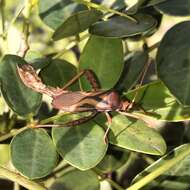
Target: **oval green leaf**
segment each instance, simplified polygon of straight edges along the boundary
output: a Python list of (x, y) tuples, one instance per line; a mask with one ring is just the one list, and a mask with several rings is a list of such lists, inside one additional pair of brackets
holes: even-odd
[(164, 12), (164, 13), (176, 16), (185, 16), (190, 15), (190, 0), (167, 0), (167, 1), (160, 3), (157, 5), (155, 7), (162, 12)]
[(166, 34), (162, 40), (158, 50), (157, 57), (157, 68), (158, 76), (165, 84), (171, 92), (179, 101), (181, 103), (186, 106), (190, 106), (190, 79), (189, 75), (190, 69), (190, 55), (189, 57), (190, 51), (190, 32), (189, 34), (190, 28), (190, 21), (186, 21), (178, 24), (171, 28)]
[[(137, 106), (134, 112), (144, 117), (150, 117), (161, 120), (174, 122), (188, 120), (190, 119), (190, 107), (184, 107), (180, 104), (178, 103), (174, 97), (169, 91), (165, 85), (160, 81), (156, 81), (158, 82), (153, 82), (147, 85), (145, 85), (135, 90), (130, 91), (124, 95), (131, 101), (137, 92), (136, 101)], [(144, 109), (146, 113), (140, 112), (138, 110), (138, 105), (140, 105)]]
[(136, 84), (140, 77), (143, 71), (143, 69), (147, 63), (148, 61), (148, 53), (146, 52), (137, 51), (131, 53), (126, 57), (125, 64), (122, 74), (120, 78), (114, 88), (115, 90), (116, 88), (119, 92), (122, 91), (126, 90), (126, 91), (132, 88)]
[(56, 145), (57, 149), (60, 154), (68, 163), (77, 168), (81, 170), (87, 170), (94, 167), (95, 166), (101, 161), (105, 154), (108, 146), (104, 141), (104, 130), (98, 125), (92, 122), (90, 122), (77, 126), (71, 127), (53, 128), (52, 133), (53, 139)]
[(90, 171), (82, 171), (74, 170), (67, 173), (61, 177), (56, 179), (54, 183), (51, 185), (50, 190), (87, 190), (99, 190), (100, 188), (100, 183), (98, 177), (94, 172), (89, 170)]
[(138, 21), (136, 22), (127, 18), (119, 16), (116, 16), (107, 20), (108, 21), (101, 21), (96, 23), (91, 26), (89, 32), (92, 34), (105, 37), (121, 38), (134, 36), (136, 35), (145, 33), (151, 30), (156, 26), (157, 22), (152, 16), (145, 14), (138, 14), (132, 16)]
[[(62, 87), (77, 74), (77, 70), (75, 66), (72, 64), (64, 60), (58, 59), (54, 59), (56, 60), (51, 60), (49, 64), (40, 71), (40, 76), (45, 84), (54, 87)], [(79, 89), (79, 85), (80, 84), (76, 83), (67, 89), (71, 90), (75, 90)]]
[(41, 129), (27, 129), (14, 137), (11, 143), (11, 156), (12, 162), (15, 168), (21, 173), (25, 176), (31, 179), (34, 179), (41, 178), (48, 175), (53, 169), (56, 166), (58, 157), (55, 147), (51, 139), (45, 130)]
[(105, 156), (102, 160), (96, 167), (98, 170), (104, 173), (109, 173), (114, 171), (118, 169), (124, 165), (124, 163), (126, 163), (129, 157), (130, 153), (128, 151), (124, 150), (121, 149), (117, 147), (117, 148), (113, 146), (110, 146)]
[(121, 9), (125, 7), (126, 7), (126, 3), (125, 0), (92, 0), (91, 2), (93, 3), (100, 4), (108, 8), (117, 9)]
[(86, 10), (78, 12), (69, 17), (62, 25), (57, 28), (52, 37), (54, 41), (55, 40), (59, 40), (63, 38), (79, 34), (79, 33), (84, 31), (85, 30), (90, 26), (97, 21), (102, 17), (102, 13), (99, 11), (95, 10), (91, 9), (93, 10)]
[(6, 102), (11, 109), (18, 114), (22, 116), (25, 116), (30, 113), (34, 113), (33, 114), (37, 112), (41, 104), (42, 95), (32, 90), (25, 86), (18, 75), (17, 71), (16, 66), (20, 64), (27, 64), (21, 57), (14, 55), (6, 55), (3, 59), (0, 65), (0, 70), (1, 90), (2, 94)]
[[(124, 63), (123, 58), (123, 50), (122, 41), (119, 39), (109, 39), (95, 36), (91, 36), (86, 45), (81, 55), (79, 66), (80, 71), (81, 70), (86, 69), (91, 69), (95, 73), (100, 84), (102, 89), (109, 89), (113, 87), (115, 85), (119, 78), (122, 72)], [(81, 79), (82, 87), (85, 90), (89, 90), (91, 89), (88, 81)]]
[[(145, 177), (151, 175), (151, 178), (146, 178), (151, 180), (145, 180), (148, 184), (147, 188), (150, 189), (164, 189), (162, 190), (168, 189), (165, 187), (169, 187), (176, 190), (178, 189), (182, 190), (186, 190), (190, 188), (190, 183), (189, 185), (190, 178), (189, 174), (190, 170), (189, 168), (190, 162), (190, 144), (185, 144), (176, 148), (171, 151), (166, 155), (158, 160), (143, 171), (139, 174), (137, 175), (133, 181), (134, 185), (141, 182), (141, 184), (146, 185), (146, 183), (142, 183), (144, 178)], [(144, 189), (146, 188), (141, 188)]]
[(53, 29), (57, 29), (65, 20), (73, 14), (79, 11), (86, 10), (87, 8), (83, 5), (76, 3), (75, 3), (71, 0), (66, 0), (62, 1), (58, 0), (39, 0), (39, 15), (40, 17), (43, 21), (44, 22)]
[(140, 120), (135, 120), (122, 115), (118, 115), (112, 118), (111, 130), (109, 134), (109, 141), (110, 143), (123, 148), (131, 150), (148, 154), (159, 155), (163, 155), (166, 151), (166, 145), (164, 140), (159, 133), (155, 130), (151, 128), (146, 126), (145, 123)]

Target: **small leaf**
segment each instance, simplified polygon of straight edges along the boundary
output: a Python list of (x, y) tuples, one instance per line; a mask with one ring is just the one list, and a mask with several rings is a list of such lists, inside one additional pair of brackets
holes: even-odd
[[(174, 121), (172, 122), (188, 120), (190, 119), (190, 107), (184, 107), (177, 102), (176, 100), (166, 87), (161, 81), (156, 81), (158, 82), (153, 82), (147, 85), (145, 85), (135, 90), (130, 91), (124, 95), (130, 100), (132, 100), (135, 94), (137, 93), (136, 102), (137, 106), (136, 109), (134, 108), (135, 115), (137, 113), (142, 116), (148, 117), (152, 117), (160, 120), (169, 121)], [(138, 105), (139, 105), (144, 109), (146, 113), (139, 112)]]
[(49, 0), (39, 0), (39, 15), (40, 17), (43, 21), (44, 22), (53, 29), (57, 29), (63, 22), (73, 14), (79, 11), (85, 10), (87, 9), (86, 6), (76, 3), (75, 3), (71, 0), (53, 0), (55, 1)]
[(125, 65), (121, 76), (114, 88), (115, 89), (119, 90), (117, 91), (122, 91), (126, 90), (126, 91), (133, 87), (135, 87), (134, 86), (140, 77), (142, 73), (143, 69), (147, 63), (148, 61), (148, 56), (147, 52), (143, 52), (138, 51), (131, 53), (127, 56), (127, 57), (125, 61)]
[(41, 104), (41, 100), (42, 96), (41, 94), (37, 93), (25, 86), (18, 75), (16, 68), (17, 65), (22, 64), (27, 64), (21, 57), (14, 55), (6, 55), (3, 59), (0, 66), (0, 73), (1, 87), (1, 91), (5, 100), (11, 109), (18, 114), (22, 116), (24, 116), (30, 113), (33, 113), (37, 112)]
[(104, 131), (99, 125), (92, 123), (94, 122), (89, 122), (78, 126), (58, 128), (53, 128), (52, 133), (53, 139), (59, 152), (64, 159), (70, 164), (75, 167), (81, 170), (87, 170), (97, 165), (105, 155), (107, 148), (107, 144), (105, 144), (104, 139)]
[(41, 129), (27, 129), (14, 137), (11, 143), (11, 156), (12, 162), (15, 168), (21, 173), (31, 179), (34, 179), (41, 178), (48, 175), (53, 169), (56, 166), (58, 157), (55, 148), (51, 139), (45, 130)]
[(148, 154), (158, 155), (162, 155), (165, 153), (166, 149), (166, 145), (164, 140), (159, 133), (155, 130), (146, 126), (145, 123), (139, 120), (129, 119), (125, 116), (121, 115), (118, 115), (112, 118), (111, 130), (109, 134), (109, 141), (110, 143), (123, 148), (131, 150)]
[(166, 1), (169, 1), (167, 0), (149, 0), (146, 4), (145, 6), (151, 6), (156, 5), (162, 3)]
[(164, 12), (164, 13), (176, 16), (185, 16), (190, 15), (190, 8), (189, 3), (190, 5), (190, 0), (171, 0), (173, 1), (167, 0), (167, 1), (165, 0), (164, 2), (160, 3), (157, 5), (155, 7), (162, 12)]
[[(49, 86), (56, 87), (62, 87), (77, 74), (77, 70), (75, 66), (65, 60), (55, 59), (56, 60), (51, 60), (49, 64), (40, 71), (40, 76), (45, 84)], [(79, 85), (80, 84), (76, 83), (67, 89), (74, 90), (75, 90), (79, 89)]]
[[(86, 45), (81, 55), (79, 67), (81, 70), (86, 69), (92, 69), (101, 85), (102, 90), (103, 89), (108, 89), (112, 88), (119, 78), (123, 69), (123, 50), (122, 41), (119, 39), (108, 39), (100, 37), (95, 36), (91, 36)], [(89, 82), (84, 80), (81, 80), (82, 85), (83, 89), (88, 90), (90, 90)]]
[(190, 67), (190, 55), (189, 57), (190, 51), (190, 32), (189, 34), (190, 26), (190, 21), (186, 21), (178, 24), (173, 27), (167, 32), (162, 40), (158, 50), (157, 57), (157, 69), (159, 78), (162, 80), (171, 92), (179, 101), (181, 103), (186, 106), (190, 106), (190, 95), (189, 97), (190, 91), (190, 79), (189, 75)]
[(123, 8), (127, 6), (126, 5), (125, 0), (92, 0), (91, 2), (93, 3), (100, 4), (108, 8), (117, 9), (118, 9), (118, 10)]
[(152, 16), (144, 14), (138, 14), (132, 16), (138, 21), (136, 22), (127, 18), (119, 16), (116, 16), (107, 20), (108, 21), (101, 21), (94, 24), (90, 27), (90, 33), (96, 35), (104, 37), (106, 37), (121, 38), (134, 36), (138, 34), (142, 34), (147, 32), (156, 26), (157, 22)]
[(60, 40), (60, 39), (74, 35), (76, 35), (85, 30), (91, 25), (97, 21), (102, 17), (102, 13), (99, 11), (95, 10), (91, 9), (93, 10), (86, 10), (78, 12), (72, 15), (62, 24), (57, 28), (52, 37), (54, 41), (55, 40)]
[(51, 185), (50, 190), (87, 190), (98, 190), (100, 189), (100, 185), (98, 177), (95, 173), (89, 170), (90, 171), (82, 171), (74, 170), (67, 173), (61, 177), (56, 179), (54, 183)]
[(175, 190), (179, 189), (182, 190), (186, 190), (190, 188), (190, 184), (189, 183), (190, 179), (189, 175), (190, 153), (190, 144), (185, 144), (176, 148), (171, 151), (166, 155), (158, 160), (139, 174), (137, 175), (133, 181), (133, 183), (137, 182), (142, 179), (143, 181), (143, 177), (147, 176), (147, 175), (151, 174), (152, 177), (148, 184), (147, 188), (142, 188), (145, 189), (161, 189), (166, 190), (167, 188), (165, 187), (170, 187), (170, 188)]
[(128, 151), (120, 149), (117, 146), (117, 148), (113, 146), (110, 146), (105, 156), (102, 160), (96, 167), (96, 168), (102, 172), (107, 173), (113, 172), (114, 171), (118, 169), (123, 166), (126, 161), (128, 160), (129, 156), (130, 155)]

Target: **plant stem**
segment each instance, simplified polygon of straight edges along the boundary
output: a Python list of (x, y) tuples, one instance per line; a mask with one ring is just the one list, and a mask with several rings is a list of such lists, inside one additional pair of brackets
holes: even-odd
[(48, 118), (40, 121), (40, 125), (46, 124), (50, 122), (52, 122), (57, 119), (58, 119), (63, 116), (72, 114), (68, 112), (64, 112), (64, 113), (59, 114)]
[(122, 187), (112, 180), (108, 178), (106, 179), (111, 185), (112, 186), (117, 190), (124, 190)]
[(53, 55), (53, 59), (55, 59), (61, 57), (63, 55), (69, 50), (80, 43), (82, 41), (88, 38), (89, 36), (89, 34), (87, 34), (85, 35), (81, 37), (80, 36), (80, 41), (75, 40), (70, 42), (63, 50), (60, 51), (62, 52), (60, 52), (54, 56)]
[[(175, 157), (171, 159), (166, 161), (165, 163), (155, 170), (138, 181), (132, 185), (128, 188), (126, 189), (129, 190), (138, 190), (140, 189), (149, 183), (156, 178), (163, 174), (172, 167), (178, 163), (183, 159), (190, 154), (190, 149), (189, 149), (186, 151), (181, 153), (177, 158)], [(167, 156), (166, 154), (165, 158)]]
[(4, 13), (5, 1), (3, 0), (0, 1), (0, 5), (1, 19), (1, 26), (2, 36), (4, 40), (5, 38), (4, 34), (5, 30), (5, 14)]
[(28, 129), (28, 126), (26, 126), (19, 129), (15, 130), (12, 130), (8, 133), (4, 135), (1, 135), (0, 138), (0, 142), (12, 137), (25, 130)]
[(137, 20), (134, 18), (126, 14), (115, 10), (107, 7), (103, 5), (99, 5), (95, 3), (90, 2), (86, 0), (75, 0), (75, 2), (86, 5), (88, 7), (94, 8), (101, 11), (106, 11), (120, 16), (125, 17), (136, 23), (137, 23)]
[(15, 182), (26, 188), (30, 190), (46, 190), (46, 188), (39, 184), (28, 179), (27, 179), (24, 177), (20, 175), (5, 168), (1, 167), (0, 168), (0, 176), (2, 176), (9, 179), (10, 180)]
[(150, 52), (159, 47), (160, 43), (160, 41), (154, 44), (148, 48), (148, 52)]

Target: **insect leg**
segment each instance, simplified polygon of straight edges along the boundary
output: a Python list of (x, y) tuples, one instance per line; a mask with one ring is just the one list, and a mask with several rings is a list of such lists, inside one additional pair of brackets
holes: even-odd
[[(146, 74), (150, 65), (152, 60), (151, 59), (150, 57), (147, 63), (144, 68), (143, 73), (142, 71), (142, 76), (141, 76), (139, 85), (137, 86), (141, 86), (145, 77)], [(136, 92), (129, 106), (128, 105), (128, 109), (129, 111), (132, 107), (133, 109), (133, 107), (135, 103), (136, 98), (138, 94), (138, 92)], [(142, 109), (143, 111), (143, 108)]]
[(97, 80), (96, 79), (95, 75), (93, 71), (89, 69), (84, 70), (82, 71), (69, 81), (62, 89), (64, 90), (74, 83), (75, 82), (82, 76), (85, 75), (87, 79), (90, 83), (94, 91), (96, 91), (100, 88)]
[(89, 116), (83, 117), (82, 118), (67, 122), (68, 123), (60, 124), (54, 124), (40, 125), (40, 124), (35, 126), (36, 128), (49, 127), (71, 127), (82, 124), (90, 120), (96, 116), (98, 112), (94, 111), (95, 112), (92, 112)]

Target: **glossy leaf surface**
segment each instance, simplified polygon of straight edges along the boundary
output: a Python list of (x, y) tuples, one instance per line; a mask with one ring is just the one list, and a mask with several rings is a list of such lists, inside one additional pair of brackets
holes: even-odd
[(87, 10), (81, 11), (77, 13), (76, 13), (71, 16), (62, 24), (56, 30), (53, 35), (53, 40), (59, 40), (63, 38), (79, 34), (79, 33), (84, 31), (85, 30), (91, 25), (97, 21), (102, 17), (102, 13), (99, 11), (93, 10)]
[(107, 144), (105, 144), (104, 139), (104, 131), (101, 127), (96, 124), (92, 122), (88, 122), (88, 123), (73, 127), (53, 128), (52, 135), (58, 151), (60, 154), (68, 163), (81, 170), (87, 170), (93, 167), (99, 163), (104, 156), (106, 152), (107, 148)]
[(72, 190), (98, 190), (100, 189), (100, 185), (98, 177), (94, 172), (89, 170), (90, 171), (82, 171), (75, 170), (71, 171), (59, 178), (55, 180), (55, 182), (51, 185), (50, 190)]
[(35, 92), (24, 85), (19, 76), (17, 72), (16, 66), (22, 64), (27, 64), (21, 57), (14, 55), (6, 55), (3, 59), (0, 66), (0, 73), (1, 87), (1, 91), (6, 102), (13, 111), (22, 116), (25, 116), (30, 113), (36, 113), (39, 108), (41, 104), (41, 101), (42, 95), (36, 92)]
[[(190, 188), (189, 182), (190, 178), (189, 174), (190, 156), (190, 144), (185, 144), (176, 148), (171, 151), (165, 156), (161, 158), (151, 165), (138, 175), (135, 177), (134, 182), (138, 181), (149, 174), (151, 174), (154, 178), (154, 180), (151, 180), (147, 187), (141, 189), (161, 189), (166, 190), (168, 186), (169, 187), (174, 190), (180, 189), (181, 190), (186, 190)], [(156, 175), (160, 173), (159, 177)]]
[(164, 140), (159, 133), (154, 130), (154, 129), (147, 127), (147, 126), (143, 121), (132, 119), (122, 115), (118, 115), (113, 118), (112, 119), (111, 130), (109, 134), (109, 141), (110, 143), (123, 148), (139, 152), (156, 155), (161, 155), (165, 153), (166, 149), (166, 145)]
[[(118, 80), (122, 71), (124, 62), (123, 61), (123, 50), (122, 41), (119, 39), (109, 39), (95, 36), (91, 36), (86, 45), (80, 57), (79, 70), (88, 69), (94, 70), (93, 71), (97, 77), (98, 81), (100, 84), (102, 89), (110, 89)], [(85, 80), (86, 81), (82, 80), (81, 82), (82, 84), (82, 88), (85, 90), (90, 90), (89, 82)]]
[(104, 37), (122, 38), (127, 37), (134, 36), (138, 34), (142, 34), (152, 29), (156, 25), (156, 21), (152, 16), (144, 14), (139, 14), (134, 16), (134, 17), (137, 21), (136, 22), (130, 19), (124, 17), (118, 16), (116, 16), (107, 20), (108, 21), (101, 21), (94, 24), (90, 27), (90, 33), (96, 35)]
[(190, 83), (189, 79), (190, 63), (190, 56), (189, 58), (190, 50), (190, 46), (188, 42), (190, 38), (190, 32), (189, 34), (190, 26), (190, 21), (186, 21), (178, 24), (171, 28), (166, 34), (162, 40), (158, 50), (157, 57), (157, 68), (158, 76), (165, 84), (171, 92), (178, 100), (181, 103), (186, 106), (190, 106), (190, 87), (189, 89)]
[(25, 176), (31, 179), (34, 179), (41, 178), (49, 174), (53, 169), (56, 166), (58, 157), (56, 151), (55, 147), (51, 139), (45, 130), (41, 129), (27, 129), (14, 137), (11, 143), (11, 156), (12, 162), (15, 168), (21, 173)]

